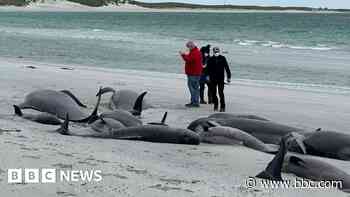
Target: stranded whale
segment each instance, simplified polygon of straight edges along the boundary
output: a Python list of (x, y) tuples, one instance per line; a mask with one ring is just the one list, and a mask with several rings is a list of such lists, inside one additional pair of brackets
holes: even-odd
[(65, 119), (66, 114), (69, 114), (70, 121), (79, 122), (86, 122), (94, 120), (97, 118), (97, 112), (100, 101), (100, 95), (96, 105), (93, 111), (90, 115), (85, 114), (81, 109), (82, 103), (75, 98), (65, 92), (67, 91), (58, 91), (45, 89), (43, 90), (39, 90), (32, 92), (26, 96), (25, 101), (17, 106), (20, 109), (33, 109), (41, 112), (45, 112), (56, 116), (61, 119)]

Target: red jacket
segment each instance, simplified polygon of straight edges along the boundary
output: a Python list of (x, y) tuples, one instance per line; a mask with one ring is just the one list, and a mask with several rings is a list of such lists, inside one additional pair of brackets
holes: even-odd
[(200, 76), (202, 73), (203, 66), (202, 63), (202, 56), (200, 50), (196, 47), (192, 49), (189, 54), (182, 54), (182, 58), (184, 59), (185, 63), (185, 73), (188, 75)]

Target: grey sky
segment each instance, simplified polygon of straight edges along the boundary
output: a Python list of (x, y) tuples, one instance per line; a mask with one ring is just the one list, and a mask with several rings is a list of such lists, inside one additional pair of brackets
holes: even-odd
[(142, 0), (145, 2), (182, 2), (191, 3), (212, 4), (221, 4), (228, 3), (226, 4), (245, 5), (263, 5), (268, 6), (272, 5), (281, 6), (297, 6), (318, 7), (339, 8), (343, 8), (350, 9), (350, 0)]

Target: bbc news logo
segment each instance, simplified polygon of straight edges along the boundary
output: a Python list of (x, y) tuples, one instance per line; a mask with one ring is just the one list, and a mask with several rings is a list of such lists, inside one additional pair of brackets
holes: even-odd
[(40, 169), (26, 168), (24, 169), (20, 168), (18, 169), (8, 169), (8, 183), (45, 183), (68, 182), (98, 182), (102, 181), (102, 170), (67, 170), (45, 169), (47, 168)]

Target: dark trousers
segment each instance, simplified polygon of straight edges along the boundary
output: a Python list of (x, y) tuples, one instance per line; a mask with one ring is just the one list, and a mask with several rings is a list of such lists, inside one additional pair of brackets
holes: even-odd
[(210, 82), (211, 92), (212, 96), (214, 105), (214, 109), (218, 109), (218, 101), (217, 92), (218, 92), (220, 100), (220, 108), (224, 109), (225, 107), (224, 87), (224, 81), (212, 81)]
[(204, 97), (205, 87), (207, 84), (208, 89), (207, 93), (208, 97), (208, 103), (212, 103), (213, 101), (211, 93), (211, 90), (209, 82), (200, 82), (200, 100), (204, 102), (205, 101)]

